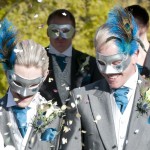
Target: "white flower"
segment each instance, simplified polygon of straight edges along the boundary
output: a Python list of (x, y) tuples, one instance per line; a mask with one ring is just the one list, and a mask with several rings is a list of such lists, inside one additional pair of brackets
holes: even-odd
[(54, 111), (54, 107), (52, 106), (51, 108), (47, 109), (45, 117), (48, 118)]

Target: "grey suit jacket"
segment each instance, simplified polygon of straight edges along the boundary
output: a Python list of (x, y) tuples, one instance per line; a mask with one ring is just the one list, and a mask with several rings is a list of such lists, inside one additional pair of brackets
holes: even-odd
[[(102, 80), (78, 89), (74, 89), (72, 93), (72, 97), (68, 105), (72, 109), (69, 109), (67, 115), (66, 120), (71, 120), (74, 122), (69, 126), (71, 130), (67, 133), (63, 133), (62, 136), (68, 139), (68, 143), (63, 145), (66, 150), (82, 150), (80, 149), (89, 150), (117, 150), (117, 143), (115, 131), (115, 127), (113, 119), (110, 98), (110, 88), (105, 80)], [(144, 86), (144, 81), (140, 78), (143, 82), (141, 84), (137, 84), (137, 86), (134, 100), (132, 110), (130, 117), (125, 140), (126, 141), (124, 145), (123, 150), (150, 150), (150, 124), (148, 124), (148, 115), (138, 116), (137, 107), (137, 103), (140, 97), (140, 90), (141, 86)], [(78, 103), (77, 108), (73, 107), (72, 103)], [(98, 123), (94, 122), (97, 118), (98, 115), (102, 118), (96, 122)], [(81, 117), (78, 117), (80, 113)]]
[[(7, 95), (6, 95), (1, 99), (0, 100), (0, 107), (2, 107), (2, 109), (0, 109), (0, 113), (3, 115), (0, 115), (0, 132), (2, 133), (4, 140), (4, 144), (7, 145), (11, 145), (15, 147), (17, 149), (15, 150), (20, 150), (18, 149), (17, 148), (17, 141), (15, 141), (14, 136), (14, 132), (18, 129), (14, 130), (11, 127), (11, 125), (9, 128), (8, 123), (12, 123), (10, 121), (9, 114), (8, 116), (9, 111), (7, 107), (6, 108), (7, 100)], [(56, 136), (56, 138), (52, 144), (53, 144), (56, 146), (52, 148), (50, 143), (48, 142), (43, 141), (39, 141), (41, 135), (39, 133), (35, 134), (33, 127), (32, 129), (28, 139), (27, 144), (25, 148), (25, 150), (57, 150), (59, 145), (59, 136)], [(58, 118), (52, 122), (53, 123), (48, 126), (51, 128), (56, 128), (59, 132), (60, 123), (61, 119)], [(33, 140), (33, 136), (34, 138), (34, 143)]]

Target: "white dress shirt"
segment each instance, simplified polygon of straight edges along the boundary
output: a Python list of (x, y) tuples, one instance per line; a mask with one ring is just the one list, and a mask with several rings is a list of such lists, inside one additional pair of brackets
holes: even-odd
[(128, 97), (128, 101), (129, 101), (127, 106), (123, 114), (120, 111), (115, 101), (115, 98), (113, 98), (112, 102), (111, 100), (112, 105), (113, 119), (114, 119), (115, 127), (116, 136), (117, 138), (118, 150), (123, 150), (123, 147), (124, 141), (126, 145), (128, 143), (127, 139), (125, 142), (126, 133), (129, 120), (130, 116), (133, 103), (134, 99), (135, 92), (138, 80), (138, 70), (136, 67), (136, 71), (123, 86), (125, 86), (129, 88), (129, 92), (127, 96)]

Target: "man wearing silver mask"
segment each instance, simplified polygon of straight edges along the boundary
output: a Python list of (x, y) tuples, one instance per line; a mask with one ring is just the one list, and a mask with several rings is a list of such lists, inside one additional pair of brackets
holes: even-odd
[[(66, 118), (66, 122), (72, 120), (72, 124), (65, 124), (71, 130), (66, 133), (64, 132), (62, 136), (67, 139), (67, 143), (63, 145), (67, 150), (71, 149), (74, 150), (78, 149), (79, 150), (83, 149), (88, 150), (150, 150), (150, 118), (149, 120), (150, 112), (146, 110), (149, 109), (148, 103), (142, 102), (141, 91), (145, 88), (149, 88), (146, 83), (147, 83), (140, 75), (136, 66), (138, 54), (138, 47), (141, 42), (137, 36), (138, 29), (133, 16), (121, 7), (117, 6), (110, 11), (108, 17), (107, 22), (98, 28), (95, 36), (94, 43), (96, 51), (96, 57), (98, 68), (104, 77), (105, 78), (81, 88), (74, 89), (71, 94), (71, 99), (68, 104), (68, 109)], [(77, 104), (73, 108), (72, 104)]]
[[(59, 106), (60, 106), (68, 101), (70, 90), (93, 82), (101, 78), (103, 78), (102, 77), (98, 71), (98, 68), (92, 66), (96, 66), (96, 62), (95, 58), (92, 57), (73, 48), (72, 43), (72, 41), (75, 35), (76, 30), (76, 26), (75, 19), (71, 12), (67, 10), (63, 9), (58, 9), (51, 13), (48, 18), (47, 21), (48, 28), (47, 29), (47, 34), (49, 38), (50, 42), (50, 44), (46, 49), (47, 52), (49, 57), (50, 62), (49, 69), (50, 71), (48, 76), (41, 88), (40, 91), (42, 95), (43, 96), (47, 99), (55, 99), (57, 102)], [(86, 64), (85, 66), (83, 65)]]
[[(55, 135), (53, 142), (49, 139), (45, 141), (45, 135), (49, 135), (51, 132), (46, 132), (49, 134), (44, 134), (46, 129), (52, 128), (56, 128), (56, 131), (60, 131), (59, 124), (59, 118), (57, 117), (52, 123), (47, 125), (45, 130), (43, 127), (43, 131), (37, 133), (37, 128), (34, 127), (33, 124), (34, 121), (37, 116), (38, 109), (42, 104), (48, 102), (45, 98), (40, 95), (39, 90), (48, 73), (49, 59), (45, 50), (41, 45), (36, 43), (32, 40), (26, 40), (19, 42), (17, 40), (17, 31), (9, 21), (6, 19), (0, 22), (1, 26), (0, 31), (1, 38), (0, 45), (0, 61), (3, 65), (4, 70), (6, 74), (7, 80), (9, 85), (9, 89), (4, 97), (0, 99), (0, 127), (1, 141), (2, 145), (0, 145), (0, 149), (23, 150), (35, 150), (39, 149), (42, 150), (46, 150), (44, 149), (50, 150), (51, 142), (55, 145), (56, 140)], [(44, 117), (44, 115), (40, 117)], [(41, 125), (37, 124), (39, 126)]]

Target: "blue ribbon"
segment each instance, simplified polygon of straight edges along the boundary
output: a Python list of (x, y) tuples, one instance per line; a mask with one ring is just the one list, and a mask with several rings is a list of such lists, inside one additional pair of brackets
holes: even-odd
[(43, 141), (47, 141), (52, 142), (55, 138), (57, 133), (56, 129), (52, 128), (49, 128), (45, 130), (41, 135), (41, 140)]

